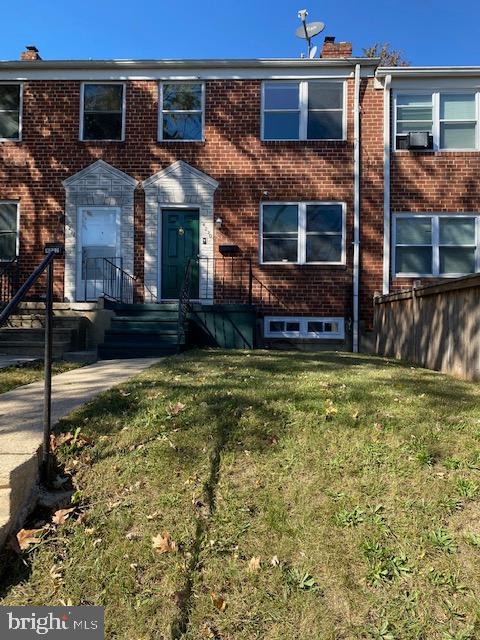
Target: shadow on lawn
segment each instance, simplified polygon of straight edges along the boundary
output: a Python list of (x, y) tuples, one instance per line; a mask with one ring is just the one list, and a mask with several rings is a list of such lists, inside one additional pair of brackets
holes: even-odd
[[(203, 503), (197, 507), (197, 520), (195, 534), (189, 549), (190, 554), (183, 587), (178, 595), (178, 615), (172, 627), (172, 640), (178, 640), (188, 629), (193, 603), (193, 589), (195, 578), (201, 568), (201, 549), (211, 515), (215, 510), (222, 455), (227, 451), (245, 450), (262, 451), (274, 446), (291, 427), (289, 410), (273, 409), (273, 402), (286, 400), (296, 408), (314, 411), (315, 396), (310, 385), (304, 389), (297, 384), (295, 389), (288, 386), (289, 381), (306, 374), (328, 374), (333, 388), (354, 373), (349, 383), (356, 397), (374, 406), (384, 385), (415, 397), (425, 393), (421, 406), (430, 411), (451, 409), (457, 418), (459, 402), (463, 413), (477, 410), (479, 386), (430, 371), (410, 368), (408, 364), (389, 359), (344, 353), (323, 352), (316, 354), (256, 351), (247, 353), (212, 350), (191, 352), (185, 356), (168, 359), (152, 368), (140, 382), (133, 380), (101, 396), (57, 425), (56, 432), (73, 430), (80, 426), (88, 435), (114, 435), (148, 408), (153, 408), (151, 440), (158, 435), (157, 426), (166, 431), (176, 429), (192, 433), (192, 442), (166, 452), (173, 464), (179, 464), (187, 472), (196, 469), (199, 459), (205, 455), (202, 443), (195, 440), (195, 418), (207, 427), (212, 445), (208, 476), (203, 487)], [(23, 557), (8, 557), (3, 564), (3, 582), (0, 598), (14, 585), (29, 578), (30, 568)], [(191, 396), (203, 406), (190, 423), (183, 415), (165, 423), (166, 406), (171, 401)], [(118, 447), (108, 447), (94, 455), (93, 462), (123, 453)], [(149, 389), (166, 393), (159, 400), (137, 395)], [(220, 373), (209, 378), (199, 386), (198, 377), (205, 371), (215, 371), (216, 367)], [(272, 377), (272, 384), (258, 383), (259, 377), (267, 374)], [(252, 420), (242, 420), (243, 416), (253, 416)], [(178, 373), (183, 377), (179, 380), (174, 379)], [(322, 402), (319, 388), (319, 407)]]

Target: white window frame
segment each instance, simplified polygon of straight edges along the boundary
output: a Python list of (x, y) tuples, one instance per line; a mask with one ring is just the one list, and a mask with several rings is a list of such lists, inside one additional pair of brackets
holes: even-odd
[(20, 87), (19, 102), (19, 132), (17, 138), (6, 138), (0, 137), (0, 142), (22, 142), (22, 134), (23, 112), (23, 90), (24, 88), (23, 83), (19, 82), (11, 81), (0, 81), (0, 85), (7, 85), (18, 86)]
[[(126, 82), (89, 81), (87, 82), (82, 82), (80, 94), (80, 116), (79, 139), (81, 142), (92, 143), (98, 143), (109, 142), (120, 143), (125, 141), (126, 115)], [(84, 93), (86, 85), (114, 85), (123, 87), (122, 96), (122, 114), (121, 139), (84, 139)]]
[[(397, 146), (397, 108), (399, 95), (432, 95), (432, 126), (433, 148), (420, 151), (428, 153), (437, 152), (447, 153), (450, 152), (478, 152), (480, 149), (480, 90), (462, 87), (454, 88), (449, 88), (442, 89), (422, 89), (408, 88), (395, 90), (393, 93), (393, 120), (394, 150), (397, 152), (411, 152), (407, 149), (399, 149)], [(468, 94), (475, 95), (475, 115), (476, 119), (475, 140), (475, 148), (442, 148), (440, 145), (440, 123), (446, 121), (440, 118), (441, 95), (446, 95), (449, 94)], [(462, 122), (460, 121), (448, 120), (445, 122)], [(472, 120), (465, 120), (465, 122), (472, 122)]]
[[(280, 80), (265, 80), (262, 82), (261, 95), (261, 140), (265, 142), (296, 142), (300, 141), (307, 142), (339, 142), (346, 141), (347, 137), (347, 99), (346, 80), (338, 78), (311, 78), (304, 80), (297, 78), (298, 79)], [(342, 103), (342, 138), (308, 138), (308, 82), (336, 83), (342, 85), (343, 98)], [(283, 84), (291, 83), (299, 85), (299, 105), (298, 110), (300, 114), (299, 121), (299, 138), (271, 138), (265, 139), (264, 134), (265, 110), (265, 88), (266, 84), (272, 84), (276, 82)], [(294, 109), (267, 109), (268, 112), (297, 111)], [(328, 111), (340, 111), (340, 109), (329, 109)]]
[[(480, 272), (480, 213), (470, 212), (455, 213), (455, 212), (433, 212), (419, 214), (413, 213), (394, 213), (393, 218), (392, 241), (392, 277), (395, 278), (456, 278), (472, 274), (466, 273), (440, 273), (440, 247), (448, 246), (446, 245), (441, 245), (439, 239), (439, 220), (442, 218), (475, 219), (475, 241), (470, 244), (459, 245), (447, 245), (450, 246), (460, 248), (471, 248), (475, 246), (475, 273)], [(396, 252), (397, 246), (422, 247), (427, 246), (432, 248), (432, 273), (396, 272)], [(416, 218), (432, 218), (432, 240), (431, 244), (425, 245), (420, 245), (407, 244), (397, 245), (396, 239), (397, 231), (396, 219), (414, 219)]]
[[(306, 317), (284, 316), (264, 316), (264, 337), (269, 338), (286, 338), (309, 339), (326, 339), (341, 340), (345, 338), (345, 322), (343, 317)], [(308, 322), (338, 323), (338, 332), (308, 332)], [(298, 322), (300, 326), (300, 331), (284, 331), (276, 332), (270, 331), (269, 325), (271, 321), (282, 322)]]
[[(0, 204), (12, 204), (16, 205), (16, 210), (17, 214), (16, 219), (16, 234), (15, 255), (15, 261), (19, 257), (20, 239), (20, 203), (18, 200), (4, 199), (0, 199)], [(3, 260), (0, 256), (0, 264), (4, 264), (10, 262), (10, 260)]]
[[(342, 266), (346, 264), (346, 203), (339, 201), (262, 201), (260, 205), (259, 222), (260, 220), (259, 233), (259, 256), (260, 264), (265, 265), (304, 265), (308, 266), (313, 265), (340, 265)], [(342, 208), (342, 255), (340, 261), (306, 261), (306, 210), (308, 205), (340, 205)], [(298, 207), (297, 257), (297, 261), (264, 261), (263, 256), (263, 207), (270, 205), (293, 205)], [(326, 232), (320, 235), (338, 235), (338, 233)]]
[[(167, 80), (159, 82), (158, 91), (159, 98), (158, 107), (158, 122), (157, 141), (163, 143), (198, 143), (205, 142), (205, 82), (193, 79), (191, 80)], [(186, 110), (164, 111), (163, 106), (163, 87), (165, 84), (192, 85), (196, 84), (201, 86), (201, 138), (197, 139), (163, 139), (163, 113), (200, 113), (200, 110)]]

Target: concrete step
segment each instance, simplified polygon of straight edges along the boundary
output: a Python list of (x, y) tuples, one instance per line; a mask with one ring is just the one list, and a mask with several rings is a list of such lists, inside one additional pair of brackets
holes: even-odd
[[(43, 328), (45, 323), (45, 318), (44, 314), (36, 314), (15, 314), (10, 317), (7, 325), (11, 327), (28, 328)], [(53, 316), (53, 327), (64, 328), (78, 329), (82, 321), (82, 317), (60, 316)]]
[[(13, 355), (22, 355), (39, 357), (43, 357), (45, 348), (44, 341), (12, 341), (0, 343), (0, 354)], [(52, 349), (52, 356), (56, 359), (61, 359), (64, 353), (71, 348), (70, 341), (53, 342)]]
[(146, 346), (130, 345), (116, 346), (103, 344), (98, 347), (98, 356), (99, 360), (124, 359), (147, 357), (158, 357), (170, 355), (177, 353), (177, 345), (160, 347), (156, 346)]
[(141, 314), (131, 315), (122, 315), (112, 317), (112, 322), (175, 322), (178, 318), (178, 311), (175, 311), (160, 311)]
[(177, 334), (178, 330), (178, 326), (177, 323), (171, 322), (149, 322), (139, 323), (131, 322), (113, 323), (112, 321), (111, 329), (106, 332), (112, 334), (124, 334), (128, 333), (133, 335), (150, 334), (154, 335), (171, 334)]
[(176, 344), (178, 339), (177, 333), (173, 334), (164, 334), (158, 335), (150, 334), (134, 334), (130, 333), (118, 334), (112, 334), (106, 331), (105, 336), (104, 344), (109, 345), (119, 345), (117, 346), (126, 345), (150, 345), (154, 347), (165, 344), (167, 345)]
[[(41, 328), (9, 327), (2, 327), (0, 330), (0, 345), (6, 342), (15, 341), (27, 342), (44, 340), (45, 330)], [(53, 342), (70, 342), (72, 338), (72, 329), (66, 328), (53, 328)]]
[(112, 303), (111, 307), (117, 314), (128, 315), (133, 315), (151, 312), (168, 311), (178, 311), (178, 302), (172, 303), (160, 303), (130, 304)]

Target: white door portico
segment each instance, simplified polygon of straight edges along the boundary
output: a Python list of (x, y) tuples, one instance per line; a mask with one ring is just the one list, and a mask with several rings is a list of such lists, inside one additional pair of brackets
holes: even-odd
[[(84, 277), (88, 270), (82, 266), (84, 253), (95, 256), (105, 244), (107, 253), (99, 257), (113, 257), (110, 253), (118, 253), (122, 261), (122, 269), (133, 275), (134, 257), (134, 193), (138, 181), (102, 160), (97, 161), (68, 178), (63, 183), (66, 193), (65, 222), (65, 301), (84, 300), (89, 297)], [(106, 221), (115, 220), (115, 229), (105, 229), (105, 233), (96, 228), (102, 219)], [(86, 229), (85, 222), (90, 217), (92, 221), (91, 228)], [(87, 234), (90, 240), (86, 240)]]
[[(145, 302), (158, 301), (161, 295), (159, 285), (161, 276), (160, 272), (161, 262), (161, 221), (162, 209), (187, 207), (199, 210), (199, 258), (213, 258), (214, 252), (214, 195), (219, 183), (211, 177), (183, 161), (179, 160), (145, 180), (143, 186), (145, 193), (145, 259), (144, 266)], [(199, 277), (200, 297), (205, 300), (213, 297), (213, 279), (207, 275), (207, 260), (200, 262)]]

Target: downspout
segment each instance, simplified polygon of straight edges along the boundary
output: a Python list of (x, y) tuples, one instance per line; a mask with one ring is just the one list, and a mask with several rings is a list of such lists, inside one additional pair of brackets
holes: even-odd
[(384, 147), (383, 162), (384, 184), (384, 201), (383, 205), (384, 213), (384, 238), (383, 281), (383, 295), (388, 294), (390, 290), (390, 271), (391, 249), (391, 223), (390, 200), (390, 171), (391, 137), (390, 116), (391, 108), (391, 93), (390, 89), (391, 81), (391, 75), (386, 75), (384, 86)]
[(353, 112), (354, 118), (354, 219), (353, 242), (353, 327), (352, 346), (354, 354), (359, 352), (359, 290), (360, 268), (360, 72), (361, 68), (359, 63), (355, 65), (354, 104)]

